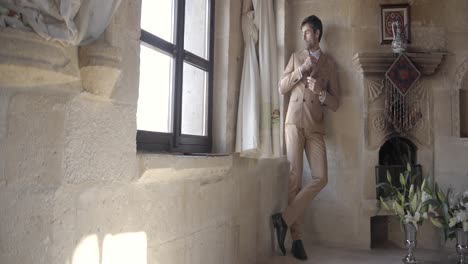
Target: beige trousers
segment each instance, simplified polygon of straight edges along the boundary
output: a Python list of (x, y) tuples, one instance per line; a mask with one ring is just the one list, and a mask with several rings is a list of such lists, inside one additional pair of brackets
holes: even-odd
[[(290, 166), (288, 190), (288, 207), (283, 211), (282, 216), (286, 223), (290, 228), (293, 240), (301, 239), (302, 235), (302, 227), (304, 220), (304, 213), (310, 203), (314, 198), (327, 183), (328, 178), (327, 173), (327, 160), (325, 143), (322, 134), (318, 133), (306, 133), (303, 129), (297, 128), (295, 125), (285, 124), (285, 135), (288, 161), (290, 162)], [(304, 149), (311, 169), (312, 179), (308, 184), (302, 187), (303, 159), (303, 155)]]

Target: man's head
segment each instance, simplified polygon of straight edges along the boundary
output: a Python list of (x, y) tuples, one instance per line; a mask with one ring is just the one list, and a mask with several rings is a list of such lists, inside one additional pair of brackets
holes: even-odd
[(312, 16), (307, 17), (302, 21), (301, 25), (301, 29), (306, 50), (307, 49), (316, 49), (319, 47), (319, 43), (321, 39), (323, 30), (322, 27), (322, 23), (320, 19), (316, 16), (314, 15), (310, 15)]

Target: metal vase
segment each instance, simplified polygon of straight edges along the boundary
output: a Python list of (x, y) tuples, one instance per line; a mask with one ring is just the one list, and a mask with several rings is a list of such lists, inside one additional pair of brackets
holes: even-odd
[[(407, 47), (407, 43), (405, 34), (405, 30), (404, 26), (400, 25), (399, 21), (396, 21), (392, 23), (392, 28), (393, 40), (391, 44), (392, 51), (395, 53), (402, 53), (406, 52)], [(395, 31), (395, 27), (396, 25), (396, 29)]]
[(404, 242), (405, 244), (405, 248), (408, 249), (408, 254), (404, 257), (402, 261), (406, 264), (406, 263), (410, 264), (411, 263), (417, 263), (417, 261), (413, 253), (417, 245), (417, 238), (416, 240), (417, 231), (416, 227), (411, 223), (407, 223), (409, 224), (403, 224), (405, 234), (405, 238)]
[(456, 238), (457, 242), (456, 246), (456, 250), (459, 256), (458, 264), (467, 264), (466, 258), (465, 258), (468, 253), (468, 231), (464, 231), (463, 229), (456, 229)]

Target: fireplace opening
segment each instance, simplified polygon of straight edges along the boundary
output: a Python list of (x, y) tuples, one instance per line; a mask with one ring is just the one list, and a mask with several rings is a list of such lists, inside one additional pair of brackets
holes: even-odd
[[(412, 174), (417, 176), (415, 181), (420, 183), (422, 178), (422, 166), (417, 164), (417, 148), (415, 144), (406, 138), (398, 137), (393, 137), (385, 142), (379, 150), (379, 164), (375, 167), (376, 175), (376, 183), (378, 184), (383, 182), (387, 182), (387, 171), (390, 173), (393, 186), (400, 187), (399, 175), (407, 170), (407, 164), (410, 164), (412, 170)], [(384, 193), (383, 189), (379, 188), (377, 190), (377, 198), (378, 200), (381, 196), (386, 197), (387, 194)]]

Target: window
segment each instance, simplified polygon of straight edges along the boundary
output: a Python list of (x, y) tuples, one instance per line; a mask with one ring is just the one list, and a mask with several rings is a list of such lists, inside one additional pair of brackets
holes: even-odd
[(192, 153), (205, 153), (211, 151), (211, 124), (213, 65), (214, 5), (214, 0), (142, 0), (140, 51), (140, 75), (139, 94), (137, 114), (137, 149), (148, 151), (162, 151)]
[(459, 91), (459, 111), (460, 119), (460, 137), (463, 138), (468, 138), (468, 72), (464, 77), (462, 81), (462, 84)]

